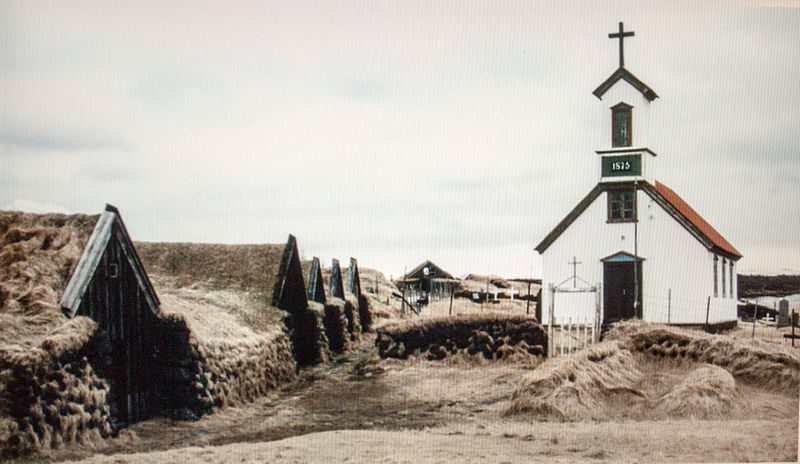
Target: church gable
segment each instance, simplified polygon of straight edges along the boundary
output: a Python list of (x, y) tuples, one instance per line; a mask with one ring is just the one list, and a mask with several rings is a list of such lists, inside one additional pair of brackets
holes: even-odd
[[(636, 190), (643, 190), (677, 222), (681, 225), (705, 247), (709, 250), (722, 254), (737, 261), (742, 255), (730, 243), (680, 197), (673, 191), (660, 182), (656, 182), (655, 186), (646, 182), (640, 182), (636, 184)], [(616, 191), (620, 186), (606, 183), (599, 183), (535, 248), (541, 255), (577, 220), (602, 193)]]

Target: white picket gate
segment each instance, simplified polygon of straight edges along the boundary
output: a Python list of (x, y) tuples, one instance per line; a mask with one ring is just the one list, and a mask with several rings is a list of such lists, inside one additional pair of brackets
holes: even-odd
[[(580, 287), (575, 286), (573, 276), (573, 287), (563, 286), (567, 281), (557, 286), (551, 284), (548, 286), (549, 296), (548, 349), (548, 358), (571, 353), (599, 342), (601, 325), (600, 302), (600, 284)], [(555, 293), (595, 293), (595, 300), (594, 317), (573, 320), (573, 318), (558, 318), (555, 313)]]

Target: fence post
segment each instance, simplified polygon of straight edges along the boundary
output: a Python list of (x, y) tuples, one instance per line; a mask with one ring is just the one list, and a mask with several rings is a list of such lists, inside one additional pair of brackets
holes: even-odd
[(598, 343), (601, 330), (601, 310), (600, 306), (601, 296), (600, 294), (601, 290), (600, 285), (598, 282), (595, 287), (595, 292), (596, 296), (595, 301), (595, 320), (593, 326), (593, 343)]
[(795, 345), (795, 327), (797, 324), (797, 314), (794, 309), (792, 312), (791, 318), (792, 328), (792, 347), (796, 346)]
[(554, 307), (554, 298), (555, 292), (552, 284), (548, 284), (548, 294), (550, 295), (550, 299), (548, 307), (549, 320), (548, 323), (548, 357), (554, 357), (555, 354), (554, 349), (553, 331)]
[(758, 308), (757, 304), (754, 304), (753, 324), (752, 331), (752, 337), (750, 338), (754, 338), (755, 332), (756, 323), (757, 315), (757, 308)]
[(668, 319), (667, 323), (670, 324), (671, 322), (671, 288), (669, 288), (668, 291)]
[(405, 305), (406, 301), (405, 297), (406, 285), (407, 271), (407, 267), (404, 268), (403, 283), (403, 287), (401, 293), (401, 316), (405, 316)]
[(708, 333), (709, 319), (710, 305), (710, 301), (711, 297), (709, 296), (708, 295), (707, 302), (707, 307), (705, 323), (705, 328)]
[(568, 320), (567, 327), (567, 332), (568, 340), (567, 338), (568, 346), (568, 354), (571, 354), (573, 351), (573, 327), (572, 320), (571, 316)]
[(530, 302), (530, 290), (531, 284), (532, 283), (528, 282), (527, 287), (527, 291), (526, 310), (526, 314), (529, 314)]
[(584, 348), (587, 348), (589, 344), (588, 341), (588, 321), (585, 317), (584, 322), (584, 334), (583, 338), (584, 344)]
[(454, 286), (451, 286), (451, 291), (449, 309), (449, 315), (452, 315), (452, 311), (454, 292)]

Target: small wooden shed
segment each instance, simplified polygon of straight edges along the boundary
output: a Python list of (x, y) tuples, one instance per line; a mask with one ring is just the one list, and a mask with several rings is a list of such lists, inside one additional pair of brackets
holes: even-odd
[(408, 301), (421, 304), (450, 297), (451, 293), (458, 287), (460, 282), (449, 273), (431, 261), (427, 260), (418, 265), (406, 274), (403, 279), (397, 282), (398, 286), (405, 289)]

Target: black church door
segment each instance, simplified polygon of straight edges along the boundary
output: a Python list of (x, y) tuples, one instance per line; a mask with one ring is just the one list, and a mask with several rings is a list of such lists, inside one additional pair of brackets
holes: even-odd
[[(635, 317), (634, 299), (635, 295), (634, 287), (636, 280), (634, 262), (632, 260), (623, 262), (604, 262), (604, 323), (608, 323)], [(641, 312), (641, 276), (641, 261), (638, 261), (638, 268), (639, 306)]]

